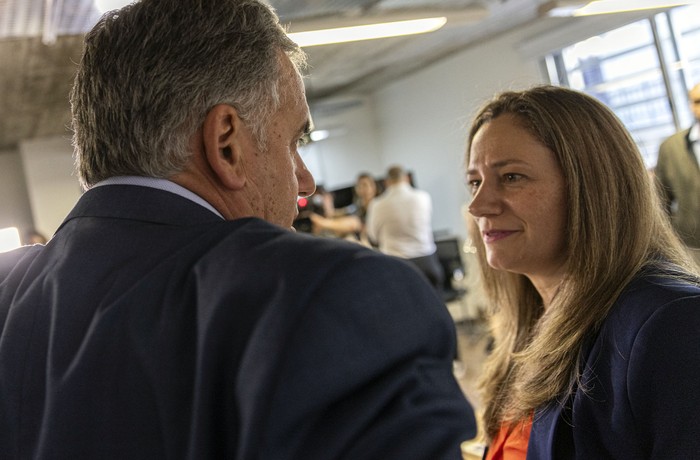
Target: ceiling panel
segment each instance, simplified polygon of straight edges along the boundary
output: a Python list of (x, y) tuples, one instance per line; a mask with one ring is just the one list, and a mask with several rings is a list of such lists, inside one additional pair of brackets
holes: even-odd
[[(485, 8), (488, 14), (477, 22), (449, 21), (443, 29), (429, 34), (398, 38), (308, 48), (310, 73), (306, 80), (308, 97), (311, 105), (331, 97), (370, 92), (384, 84), (462, 49), (477, 40), (511, 29), (534, 19), (538, 3), (546, 0), (268, 0), (277, 10), (283, 23), (300, 24), (313, 20), (330, 21), (338, 17), (363, 19), (396, 11), (407, 12), (416, 11), (454, 14), (467, 11), (474, 6)], [(69, 110), (68, 94), (81, 53), (83, 35), (98, 21), (99, 13), (92, 0), (0, 0), (0, 151), (16, 148), (20, 140), (49, 135), (68, 135)]]
[(41, 0), (0, 0), (0, 38), (35, 37), (42, 36), (48, 29), (56, 35), (67, 35), (82, 34), (89, 30), (97, 21), (100, 15), (92, 0), (55, 0), (51, 1)]

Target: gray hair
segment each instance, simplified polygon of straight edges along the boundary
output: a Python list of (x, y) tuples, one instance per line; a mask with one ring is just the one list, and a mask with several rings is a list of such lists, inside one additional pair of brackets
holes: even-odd
[(222, 103), (232, 105), (253, 132), (260, 147), (264, 146), (267, 121), (281, 104), (278, 87), (280, 72), (279, 53), (286, 53), (298, 70), (305, 62), (305, 54), (286, 34), (272, 8), (257, 0), (141, 0), (122, 9), (106, 13), (85, 39), (85, 48), (71, 94), (73, 141), (80, 180), (85, 188), (111, 176), (130, 175), (165, 178), (181, 171), (191, 155), (190, 138), (201, 126), (208, 112), (214, 106)]

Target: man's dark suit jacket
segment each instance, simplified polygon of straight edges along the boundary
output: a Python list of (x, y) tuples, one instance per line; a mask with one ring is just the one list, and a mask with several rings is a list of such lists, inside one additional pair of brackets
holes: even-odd
[(700, 288), (647, 273), (634, 281), (625, 289), (596, 337), (592, 339), (582, 354), (583, 383), (564, 406), (555, 403), (535, 414), (528, 447), (528, 459), (596, 459), (700, 459)]
[(168, 192), (140, 186), (108, 185), (87, 191), (47, 245), (27, 247), (0, 256), (0, 458), (37, 459), (424, 459), (460, 458), (459, 443), (476, 435), (474, 415), (452, 375), (455, 328), (445, 307), (416, 270), (405, 263), (351, 243), (295, 234), (253, 218), (226, 221), (191, 201)]

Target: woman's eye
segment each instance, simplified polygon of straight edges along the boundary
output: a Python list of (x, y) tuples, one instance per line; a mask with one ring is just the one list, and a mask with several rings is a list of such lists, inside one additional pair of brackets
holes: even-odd
[(506, 182), (514, 182), (519, 180), (522, 179), (523, 176), (521, 174), (513, 173), (508, 173), (503, 175)]
[(480, 185), (481, 181), (477, 179), (471, 179), (473, 180), (468, 180), (467, 183), (468, 189), (472, 191), (473, 192), (477, 190)]

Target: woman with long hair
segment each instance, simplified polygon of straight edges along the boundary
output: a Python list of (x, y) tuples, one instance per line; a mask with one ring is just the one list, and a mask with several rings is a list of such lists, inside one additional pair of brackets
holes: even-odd
[(488, 446), (486, 459), (547, 458), (697, 458), (700, 448), (700, 274), (671, 227), (640, 154), (627, 129), (605, 105), (584, 93), (555, 86), (538, 86), (527, 90), (503, 92), (481, 107), (470, 129), (466, 159), (467, 181), (472, 195), (470, 233), (478, 249), (484, 291), (492, 309), (491, 320), (494, 347), (486, 363), (482, 380), (484, 410), (482, 419)]

